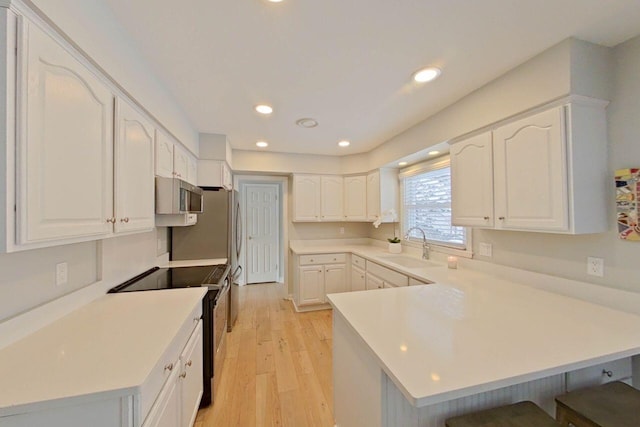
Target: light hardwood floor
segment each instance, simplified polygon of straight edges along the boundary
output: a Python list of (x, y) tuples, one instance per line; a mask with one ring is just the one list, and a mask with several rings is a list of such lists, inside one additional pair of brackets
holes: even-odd
[(334, 426), (332, 407), (332, 326), (331, 309), (306, 313), (296, 313), (291, 302), (285, 299), (286, 293), (283, 284), (270, 283), (239, 287), (240, 309), (237, 322), (232, 332), (227, 335), (227, 358), (223, 369), (221, 381), (214, 405), (199, 411), (194, 427), (312, 426)]

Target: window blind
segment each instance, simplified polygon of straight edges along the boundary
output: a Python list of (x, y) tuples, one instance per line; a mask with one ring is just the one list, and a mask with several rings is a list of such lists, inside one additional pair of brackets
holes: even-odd
[[(403, 202), (402, 227), (405, 232), (413, 227), (419, 227), (425, 232), (427, 240), (435, 243), (458, 248), (466, 248), (465, 228), (451, 225), (451, 178), (449, 161), (436, 163), (424, 165), (418, 170), (414, 169), (407, 173), (401, 175), (402, 181), (402, 196)], [(413, 230), (408, 237), (421, 241), (423, 235), (417, 230)]]

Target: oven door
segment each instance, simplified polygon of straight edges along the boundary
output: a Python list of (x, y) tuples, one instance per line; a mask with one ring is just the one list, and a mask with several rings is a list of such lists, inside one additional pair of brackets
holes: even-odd
[(226, 356), (226, 344), (225, 333), (227, 329), (227, 315), (229, 284), (229, 279), (225, 277), (224, 286), (217, 296), (214, 311), (214, 348), (213, 367), (212, 390), (212, 399), (215, 403), (215, 397), (221, 377), (222, 370)]

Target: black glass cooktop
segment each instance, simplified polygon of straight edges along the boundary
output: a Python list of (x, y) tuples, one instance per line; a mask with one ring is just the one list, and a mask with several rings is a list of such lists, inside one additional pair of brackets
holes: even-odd
[(183, 267), (171, 268), (163, 268), (155, 267), (111, 289), (109, 293), (155, 290), (178, 288), (207, 286), (211, 290), (218, 289), (223, 285), (223, 281), (225, 274), (228, 270), (228, 265), (215, 265), (213, 266)]

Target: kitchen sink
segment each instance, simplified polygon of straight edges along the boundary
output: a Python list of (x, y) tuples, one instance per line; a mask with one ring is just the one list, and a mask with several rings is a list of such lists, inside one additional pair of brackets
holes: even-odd
[(423, 260), (411, 257), (400, 255), (392, 255), (388, 256), (380, 256), (379, 258), (382, 260), (403, 266), (409, 268), (417, 268), (436, 267), (440, 265), (436, 263), (428, 260)]

